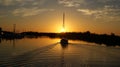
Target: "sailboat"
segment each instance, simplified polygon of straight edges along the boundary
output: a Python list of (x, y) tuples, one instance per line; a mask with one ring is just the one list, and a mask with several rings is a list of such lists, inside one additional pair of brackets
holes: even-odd
[[(68, 39), (64, 37), (60, 40), (61, 45), (64, 46), (68, 45)], [(65, 13), (63, 13), (63, 29), (65, 29)]]

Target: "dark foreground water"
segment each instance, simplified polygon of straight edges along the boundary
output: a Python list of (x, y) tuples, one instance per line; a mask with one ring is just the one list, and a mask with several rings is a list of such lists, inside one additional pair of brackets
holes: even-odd
[(106, 47), (105, 45), (101, 45), (103, 46), (97, 44), (84, 42), (80, 41), (69, 41), (69, 43), (67, 47), (62, 47), (60, 43), (59, 44), (60, 39), (41, 38), (35, 39), (29, 39), (25, 38), (27, 39), (15, 40), (11, 40), (5, 41), (7, 40), (2, 40), (0, 44), (0, 67), (120, 67), (120, 47)]

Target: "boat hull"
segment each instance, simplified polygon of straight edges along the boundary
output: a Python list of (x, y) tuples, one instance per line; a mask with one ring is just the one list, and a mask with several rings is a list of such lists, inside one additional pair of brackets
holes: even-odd
[(60, 45), (67, 45), (68, 44), (68, 40), (66, 39), (61, 39), (60, 43), (62, 44)]

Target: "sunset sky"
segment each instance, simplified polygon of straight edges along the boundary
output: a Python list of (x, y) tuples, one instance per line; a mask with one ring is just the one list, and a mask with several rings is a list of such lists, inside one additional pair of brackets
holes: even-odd
[(16, 24), (16, 31), (19, 32), (28, 31), (47, 32), (60, 32), (62, 28), (63, 14), (64, 12), (65, 14), (65, 21), (66, 31), (69, 32), (82, 32), (89, 31), (93, 33), (105, 33), (109, 34), (114, 33), (118, 35), (120, 35), (120, 0), (0, 0), (0, 27), (4, 30), (12, 31), (13, 29), (13, 24)]

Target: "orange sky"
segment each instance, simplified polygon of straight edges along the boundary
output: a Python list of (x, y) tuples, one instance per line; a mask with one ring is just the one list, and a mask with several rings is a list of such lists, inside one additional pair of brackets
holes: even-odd
[[(12, 31), (13, 29), (13, 24), (16, 24), (16, 31), (19, 32), (28, 31), (47, 32), (60, 32), (62, 28), (63, 14), (64, 11), (65, 13), (65, 28), (67, 32), (82, 32), (89, 31), (95, 33), (105, 33), (109, 34), (114, 33), (120, 35), (120, 30), (119, 32), (120, 26), (120, 16), (119, 3), (115, 2), (118, 0), (114, 1), (113, 0), (105, 1), (99, 0), (95, 1), (91, 0), (90, 1), (84, 0), (67, 0), (69, 1), (61, 0), (42, 0), (38, 1), (33, 0), (23, 1), (25, 0), (18, 1), (20, 0), (13, 0), (9, 1), (5, 0), (7, 1), (0, 1), (0, 8), (1, 6), (0, 13), (0, 27), (4, 28), (2, 29)], [(106, 4), (109, 3), (111, 4)]]

